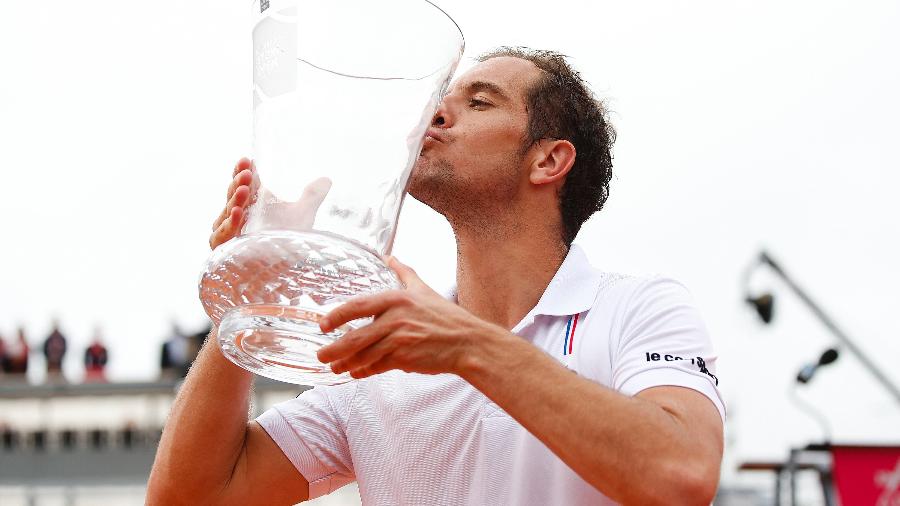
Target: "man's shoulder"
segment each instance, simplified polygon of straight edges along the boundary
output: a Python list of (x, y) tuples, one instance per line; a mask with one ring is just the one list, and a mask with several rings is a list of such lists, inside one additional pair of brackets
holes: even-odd
[(612, 295), (645, 295), (654, 293), (675, 291), (682, 292), (689, 292), (687, 286), (681, 281), (666, 274), (659, 273), (647, 274), (628, 274), (616, 272), (601, 271), (596, 270), (596, 279), (598, 294), (608, 293)]
[(614, 272), (597, 271), (596, 283), (597, 287), (597, 293), (592, 305), (592, 310), (600, 307), (630, 312), (647, 309), (651, 306), (655, 307), (687, 304), (694, 305), (693, 297), (686, 285), (677, 279), (665, 274), (625, 274)]

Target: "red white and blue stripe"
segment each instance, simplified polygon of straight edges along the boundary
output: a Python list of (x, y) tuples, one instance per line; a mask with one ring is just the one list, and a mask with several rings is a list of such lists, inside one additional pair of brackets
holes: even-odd
[(566, 328), (566, 334), (565, 336), (563, 354), (564, 356), (572, 354), (573, 350), (573, 346), (575, 333), (579, 318), (579, 314), (576, 314), (569, 317)]

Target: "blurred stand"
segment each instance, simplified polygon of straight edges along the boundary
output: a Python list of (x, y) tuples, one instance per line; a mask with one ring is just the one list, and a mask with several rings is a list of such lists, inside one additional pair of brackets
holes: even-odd
[(797, 373), (796, 382), (791, 385), (788, 393), (790, 398), (801, 411), (810, 417), (819, 425), (822, 430), (824, 444), (831, 444), (833, 431), (831, 425), (826, 416), (818, 409), (813, 405), (805, 400), (798, 392), (798, 388), (810, 382), (816, 373), (821, 367), (826, 366), (836, 361), (839, 356), (838, 351), (833, 348), (829, 348), (822, 353), (818, 361), (806, 365)]
[[(141, 495), (149, 474), (164, 422), (181, 382), (173, 380), (141, 383), (102, 383), (30, 385), (23, 383), (0, 383), (0, 497), (0, 505), (12, 497), (8, 492), (18, 490), (16, 502), (24, 504), (37, 504), (39, 496), (48, 488), (62, 491), (66, 503), (76, 503), (74, 495), (90, 494), (112, 487), (130, 487)], [(257, 377), (252, 395), (253, 417), (277, 402), (293, 398), (306, 388)]]

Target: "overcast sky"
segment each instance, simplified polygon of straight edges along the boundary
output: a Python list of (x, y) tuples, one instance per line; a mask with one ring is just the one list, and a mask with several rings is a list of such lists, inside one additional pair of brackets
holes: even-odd
[[(619, 137), (615, 150), (615, 175), (607, 208), (584, 227), (578, 239), (597, 268), (628, 273), (666, 273), (688, 284), (702, 310), (721, 356), (718, 375), (728, 404), (731, 458), (784, 457), (787, 446), (821, 438), (818, 426), (793, 405), (786, 394), (797, 370), (834, 342), (831, 336), (765, 268), (752, 278), (754, 289), (774, 289), (778, 303), (776, 324), (763, 328), (743, 304), (742, 271), (765, 246), (891, 376), (900, 383), (900, 300), (898, 175), (900, 6), (897, 2), (733, 2), (481, 1), (457, 0), (438, 2), (459, 23), (467, 39), (467, 57), (502, 44), (554, 49), (567, 53), (599, 95), (608, 101)], [(10, 339), (17, 325), (25, 325), (34, 346), (44, 339), (56, 314), (71, 342), (66, 374), (80, 378), (80, 356), (96, 324), (101, 324), (111, 352), (110, 378), (141, 381), (157, 376), (159, 346), (173, 317), (189, 330), (201, 327), (205, 318), (195, 288), (207, 255), (210, 226), (222, 206), (231, 168), (238, 158), (251, 155), (250, 18), (248, 1), (145, 2), (48, 0), (43, 2), (8, 2), (0, 19), (0, 137), (2, 176), (0, 270), (0, 335)], [(847, 352), (800, 393), (830, 418), (836, 440), (900, 442), (900, 410)], [(455, 252), (451, 232), (438, 215), (407, 198), (394, 252), (439, 290), (452, 283)]]

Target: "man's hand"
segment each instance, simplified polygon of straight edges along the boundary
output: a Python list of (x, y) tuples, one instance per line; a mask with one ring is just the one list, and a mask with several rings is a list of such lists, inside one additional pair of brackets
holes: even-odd
[(226, 205), (212, 226), (213, 232), (210, 237), (209, 242), (211, 250), (233, 238), (239, 234), (247, 218), (247, 208), (254, 203), (259, 189), (259, 180), (253, 161), (243, 157), (236, 165), (233, 171), (233, 178), (227, 192)]
[(425, 284), (412, 269), (391, 257), (388, 262), (406, 288), (353, 299), (330, 312), (319, 321), (322, 332), (328, 332), (352, 320), (372, 316), (376, 317), (371, 324), (348, 332), (336, 342), (320, 349), (317, 356), (321, 362), (330, 364), (335, 373), (349, 371), (353, 378), (362, 378), (394, 369), (427, 374), (457, 373), (461, 371), (461, 360), (469, 354), (482, 336), (496, 332), (500, 327), (480, 319), (438, 294)]

